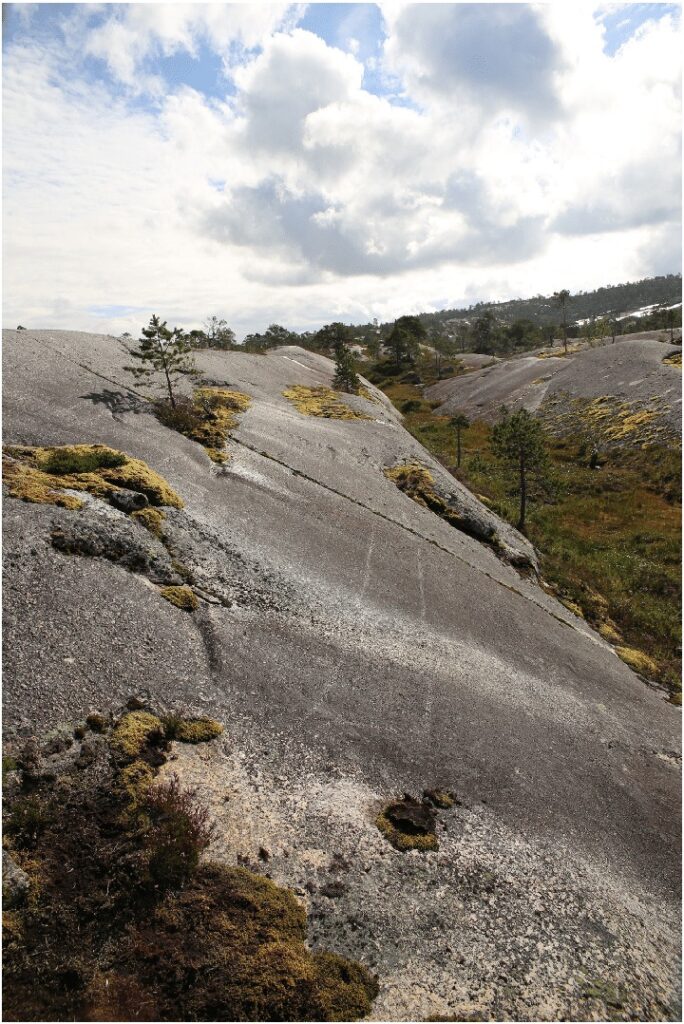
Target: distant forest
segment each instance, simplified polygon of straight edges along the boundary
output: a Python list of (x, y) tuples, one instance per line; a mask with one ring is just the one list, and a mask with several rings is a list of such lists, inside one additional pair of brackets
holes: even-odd
[[(619, 318), (643, 307), (652, 305), (669, 306), (682, 301), (682, 275), (670, 275), (646, 278), (636, 282), (605, 286), (589, 292), (581, 291), (571, 295), (567, 303), (568, 323), (591, 318), (602, 318), (611, 315)], [(538, 326), (557, 324), (559, 320), (559, 310), (551, 296), (538, 295), (528, 299), (519, 299), (495, 303), (479, 303), (468, 308), (450, 309), (428, 314), (421, 314), (420, 319), (427, 328), (440, 326), (452, 319), (472, 319), (489, 310), (500, 322), (509, 323), (516, 320), (527, 320)]]

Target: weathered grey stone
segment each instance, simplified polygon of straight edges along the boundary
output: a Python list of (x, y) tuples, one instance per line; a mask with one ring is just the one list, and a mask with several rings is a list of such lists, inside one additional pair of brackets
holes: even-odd
[(149, 501), (146, 495), (140, 492), (121, 488), (110, 493), (108, 497), (109, 503), (118, 510), (128, 513), (141, 510), (149, 505)]
[(2, 891), (4, 906), (9, 909), (19, 906), (25, 901), (30, 885), (29, 877), (26, 873), (16, 862), (10, 853), (3, 849), (2, 858)]

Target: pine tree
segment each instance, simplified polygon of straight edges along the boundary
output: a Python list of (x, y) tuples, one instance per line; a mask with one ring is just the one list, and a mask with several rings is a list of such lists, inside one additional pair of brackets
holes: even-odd
[(562, 324), (565, 355), (567, 355), (568, 347), (567, 306), (570, 300), (570, 293), (568, 289), (564, 289), (554, 293), (553, 298), (556, 304), (562, 310)]
[(541, 474), (548, 461), (545, 445), (545, 436), (541, 423), (524, 408), (508, 415), (504, 408), (502, 420), (494, 426), (491, 437), (492, 450), (496, 456), (517, 470), (519, 477), (519, 488), (520, 504), (517, 528), (524, 533), (525, 527), (529, 473)]
[(469, 419), (462, 413), (458, 413), (449, 420), (450, 425), (456, 430), (457, 442), (457, 468), (460, 468), (461, 462), (461, 434), (462, 430), (467, 429), (470, 425)]
[(153, 386), (167, 392), (170, 405), (175, 409), (176, 405), (175, 386), (180, 378), (197, 374), (188, 344), (179, 328), (168, 329), (166, 321), (161, 322), (159, 316), (153, 315), (148, 327), (142, 329), (143, 337), (139, 340), (137, 349), (130, 350), (130, 356), (140, 361), (140, 365), (124, 367), (137, 379), (148, 380)]
[(344, 343), (340, 342), (335, 345), (335, 372), (333, 380), (333, 388), (336, 390), (357, 394), (361, 385), (360, 379), (355, 371), (355, 365), (353, 356), (351, 352)]

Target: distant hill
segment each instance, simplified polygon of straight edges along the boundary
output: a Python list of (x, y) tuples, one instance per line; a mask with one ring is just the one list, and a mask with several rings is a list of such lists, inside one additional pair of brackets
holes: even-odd
[[(608, 315), (625, 316), (652, 306), (670, 306), (682, 302), (682, 276), (670, 274), (617, 285), (610, 285), (591, 291), (572, 294), (568, 303), (568, 322), (575, 322)], [(420, 314), (420, 318), (427, 327), (435, 327), (449, 320), (468, 320), (490, 310), (500, 322), (510, 322), (520, 319), (526, 319), (539, 326), (558, 322), (559, 312), (551, 296), (537, 295), (527, 299), (519, 299), (496, 303), (479, 303), (468, 308), (448, 309), (433, 313)]]

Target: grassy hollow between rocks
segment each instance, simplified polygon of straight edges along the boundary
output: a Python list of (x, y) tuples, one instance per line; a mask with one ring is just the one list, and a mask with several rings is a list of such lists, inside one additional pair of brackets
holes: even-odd
[[(605, 452), (599, 469), (589, 467), (589, 452), (580, 436), (549, 437), (550, 470), (545, 483), (532, 481), (526, 533), (539, 552), (543, 579), (569, 608), (582, 615), (615, 645), (617, 653), (639, 673), (668, 687), (674, 703), (681, 702), (681, 594), (680, 571), (681, 548), (680, 449), (673, 444), (627, 446)], [(513, 525), (517, 522), (518, 504), (515, 478), (494, 456), (490, 447), (491, 427), (479, 420), (462, 433), (462, 468), (456, 469), (456, 436), (447, 416), (439, 416), (416, 385), (391, 379), (380, 386), (404, 415), (404, 424), (420, 443), (493, 511)]]
[(6, 797), (4, 805), (5, 853), (24, 874), (25, 885), (5, 892), (3, 989), (5, 1018), (16, 1020), (152, 1021), (211, 1020), (355, 1020), (369, 1014), (378, 983), (361, 964), (326, 951), (311, 951), (306, 945), (306, 913), (294, 894), (247, 870), (203, 861), (213, 830), (193, 791), (183, 791), (174, 777), (161, 781), (157, 776), (172, 739), (195, 743), (210, 740), (222, 731), (219, 722), (176, 715), (161, 716), (140, 708), (118, 718), (92, 715), (71, 734), (66, 731), (41, 747), (34, 739), (5, 757)]

